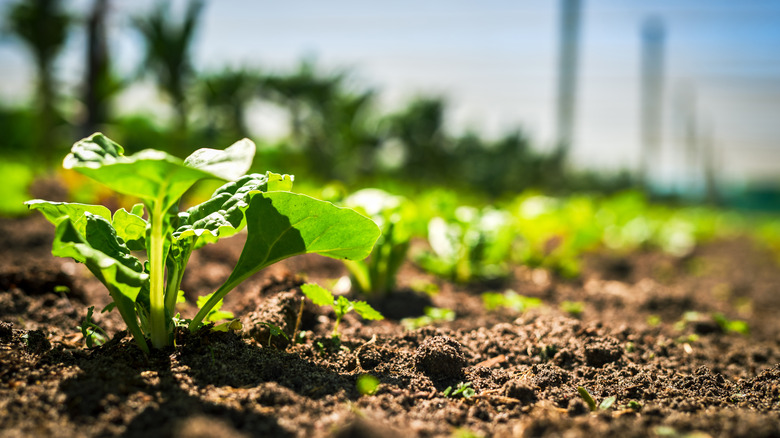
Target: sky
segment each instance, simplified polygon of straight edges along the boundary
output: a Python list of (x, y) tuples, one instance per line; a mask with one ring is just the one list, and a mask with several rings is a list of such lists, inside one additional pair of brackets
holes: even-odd
[[(216, 70), (226, 65), (258, 67), (267, 71), (291, 71), (305, 57), (314, 59), (323, 70), (350, 69), (356, 87), (377, 89), (383, 110), (399, 109), (415, 95), (443, 95), (449, 103), (447, 127), (454, 135), (472, 130), (493, 138), (520, 127), (539, 149), (548, 150), (555, 142), (555, 113), (560, 5), (559, 1), (519, 0), (510, 1), (404, 0), (367, 2), (355, 0), (269, 2), (244, 0), (209, 0), (193, 53), (198, 70)], [(663, 23), (666, 34), (661, 152), (653, 159), (652, 176), (673, 185), (701, 176), (701, 156), (693, 166), (685, 160), (682, 121), (686, 114), (694, 114), (702, 148), (711, 146), (718, 176), (729, 181), (780, 179), (780, 2), (751, 0), (582, 0), (579, 74), (572, 162), (578, 166), (604, 170), (637, 169), (640, 155), (640, 72), (642, 24), (652, 16)], [(149, 10), (152, 0), (112, 1), (111, 47), (121, 72), (130, 73), (141, 60), (141, 41), (128, 26), (129, 17)], [(23, 50), (8, 37), (0, 38), (0, 99), (15, 101), (28, 96), (34, 71)], [(75, 84), (82, 71), (84, 35), (76, 32), (70, 40), (57, 72), (65, 83)], [(262, 106), (253, 113), (251, 125), (259, 136), (282, 136), (279, 114)], [(141, 108), (156, 97), (149, 87), (134, 87), (122, 100), (124, 108)], [(90, 0), (70, 0), (66, 2), (74, 11), (87, 10)], [(180, 11), (186, 2), (179, 0), (173, 4)], [(2, 10), (12, 1), (0, 0)]]

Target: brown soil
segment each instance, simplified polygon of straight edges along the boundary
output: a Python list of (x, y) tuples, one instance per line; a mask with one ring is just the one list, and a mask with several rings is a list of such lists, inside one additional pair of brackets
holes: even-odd
[[(177, 346), (145, 356), (124, 333), (116, 312), (95, 317), (115, 337), (99, 348), (86, 349), (76, 328), (90, 304), (100, 309), (109, 302), (106, 291), (78, 264), (49, 255), (53, 227), (36, 216), (24, 219), (0, 220), (0, 435), (5, 437), (166, 436), (188, 437), (311, 436), (367, 437), (404, 436), (780, 436), (780, 270), (770, 256), (743, 239), (712, 242), (682, 260), (649, 251), (621, 257), (603, 254), (588, 257), (584, 274), (576, 281), (558, 279), (545, 271), (519, 267), (503, 287), (544, 300), (544, 305), (521, 314), (508, 310), (485, 312), (480, 297), (487, 285), (458, 285), (437, 280), (410, 265), (403, 267), (398, 295), (372, 303), (396, 319), (368, 322), (348, 314), (344, 321), (341, 346), (331, 342), (332, 314), (307, 302), (301, 315), (304, 342), (292, 345), (282, 338), (273, 338), (258, 322), (270, 322), (292, 332), (302, 296), (298, 287), (304, 280), (325, 284), (345, 274), (339, 262), (319, 257), (302, 257), (279, 264), (252, 278), (226, 299), (226, 305), (244, 322), (244, 333), (178, 332)], [(209, 292), (227, 275), (241, 248), (240, 236), (202, 250), (193, 257), (184, 286), (192, 297)], [(396, 318), (419, 314), (426, 304), (453, 309), (458, 318), (407, 332)], [(712, 315), (717, 313), (749, 322), (750, 335), (726, 332)], [(615, 396), (613, 406), (591, 412), (576, 390), (584, 386), (598, 403)], [(368, 373), (381, 382), (374, 395), (361, 395), (356, 386), (357, 378)], [(409, 287), (421, 281), (437, 283), (441, 292), (430, 297), (413, 293)], [(562, 301), (584, 301), (584, 311), (575, 318), (558, 309)], [(446, 388), (469, 383), (473, 396), (444, 395)]]

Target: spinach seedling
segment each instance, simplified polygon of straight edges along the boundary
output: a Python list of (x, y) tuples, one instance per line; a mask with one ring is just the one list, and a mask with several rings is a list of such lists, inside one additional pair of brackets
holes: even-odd
[(411, 232), (404, 227), (405, 219), (412, 214), (411, 206), (403, 197), (396, 196), (379, 189), (370, 188), (358, 191), (345, 199), (344, 204), (348, 207), (357, 209), (372, 218), (382, 231), (381, 235), (368, 259), (364, 260), (345, 260), (344, 264), (350, 272), (353, 282), (361, 292), (373, 295), (386, 295), (395, 289), (397, 273), (405, 259), (410, 246)]
[[(339, 259), (363, 259), (369, 254), (381, 231), (372, 221), (356, 212), (300, 194), (291, 193), (293, 176), (272, 173), (243, 175), (251, 166), (256, 146), (248, 139), (241, 140), (224, 150), (199, 149), (183, 160), (151, 148), (126, 157), (122, 147), (99, 132), (76, 143), (64, 160), (62, 167), (80, 172), (119, 193), (139, 198), (142, 202), (128, 211), (121, 209), (113, 213), (105, 206), (35, 200), (25, 202), (28, 207), (39, 211), (56, 226), (52, 253), (56, 256), (72, 258), (84, 264), (105, 286), (139, 348), (148, 353), (147, 337), (155, 349), (170, 346), (174, 326), (175, 308), (188, 259), (194, 250), (246, 229), (246, 242), (236, 265), (225, 283), (208, 297), (188, 326), (191, 331), (197, 330), (228, 293), (256, 272), (282, 259), (305, 253), (316, 253)], [(207, 178), (230, 181), (215, 191), (209, 200), (181, 212), (177, 208), (182, 196), (195, 182)], [(147, 258), (143, 263), (130, 251), (144, 251)]]
[(331, 292), (316, 284), (308, 283), (301, 286), (302, 292), (315, 304), (319, 306), (332, 306), (336, 316), (336, 318), (331, 336), (336, 339), (340, 337), (338, 329), (341, 321), (344, 315), (353, 310), (365, 319), (372, 320), (380, 320), (384, 319), (383, 315), (374, 309), (364, 301), (349, 301), (346, 297), (342, 296), (335, 298)]

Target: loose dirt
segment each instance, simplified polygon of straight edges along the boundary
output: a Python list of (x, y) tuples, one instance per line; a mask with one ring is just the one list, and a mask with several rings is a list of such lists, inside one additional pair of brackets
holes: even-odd
[[(234, 311), (244, 324), (242, 332), (177, 332), (176, 346), (145, 356), (125, 333), (117, 313), (98, 313), (110, 300), (104, 288), (76, 263), (49, 255), (53, 228), (40, 217), (0, 220), (0, 435), (7, 437), (80, 437), (103, 436), (241, 437), (530, 436), (709, 436), (780, 437), (780, 270), (771, 256), (746, 239), (737, 238), (705, 244), (683, 259), (652, 252), (589, 255), (581, 278), (567, 281), (542, 270), (518, 267), (504, 284), (459, 285), (431, 277), (410, 264), (403, 267), (397, 295), (370, 301), (390, 318), (368, 322), (350, 314), (344, 319), (340, 344), (330, 339), (333, 313), (305, 301), (301, 315), (302, 342), (293, 343), (270, 333), (260, 322), (274, 323), (292, 335), (301, 306), (299, 285), (308, 280), (330, 286), (346, 272), (338, 261), (309, 255), (280, 263), (255, 276), (229, 295), (223, 308)], [(241, 249), (240, 235), (196, 252), (183, 285), (189, 300), (209, 292), (227, 276)], [(542, 300), (543, 305), (521, 313), (508, 309), (485, 311), (480, 293), (508, 289)], [(106, 345), (87, 350), (77, 326), (91, 304), (96, 306), (96, 319), (113, 337)], [(399, 318), (421, 315), (425, 305), (453, 309), (458, 317), (411, 330), (405, 329)], [(361, 394), (356, 387), (359, 376), (373, 375), (380, 383), (373, 394)], [(576, 390), (583, 386), (600, 407), (593, 412)], [(561, 311), (563, 301), (583, 302), (581, 314)], [(437, 285), (438, 294), (428, 295), (411, 290), (421, 283)], [(749, 334), (736, 333), (729, 320), (747, 321)], [(191, 306), (182, 308), (184, 315), (194, 314)], [(469, 390), (453, 395), (464, 384)]]

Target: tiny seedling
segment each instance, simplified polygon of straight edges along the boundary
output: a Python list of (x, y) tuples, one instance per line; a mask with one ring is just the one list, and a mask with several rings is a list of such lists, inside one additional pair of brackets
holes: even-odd
[(426, 306), (424, 309), (424, 315), (416, 318), (405, 318), (400, 321), (406, 330), (413, 330), (430, 325), (436, 322), (447, 321), (455, 321), (456, 315), (454, 311), (450, 309)]
[(364, 374), (358, 377), (356, 384), (358, 392), (362, 395), (371, 395), (375, 394), (377, 390), (380, 383), (378, 379), (370, 374)]
[(583, 312), (585, 308), (585, 304), (580, 301), (569, 301), (567, 300), (560, 303), (560, 309), (571, 316), (577, 318), (581, 317)]
[(94, 306), (90, 306), (88, 309), (87, 314), (79, 327), (85, 340), (87, 347), (91, 348), (96, 345), (101, 345), (105, 343), (108, 338), (108, 336), (104, 329), (103, 329), (92, 321), (92, 317), (94, 310)]
[(290, 339), (284, 331), (280, 327), (270, 323), (266, 322), (260, 322), (259, 324), (269, 329), (268, 347), (271, 347), (272, 336), (281, 336), (289, 341)]
[[(148, 353), (147, 337), (153, 348), (163, 348), (171, 344), (176, 315), (175, 309), (184, 273), (191, 254), (198, 248), (246, 229), (246, 242), (236, 265), (227, 280), (203, 302), (197, 314), (187, 325), (191, 331), (197, 330), (206, 321), (217, 318), (214, 312), (227, 293), (255, 273), (272, 264), (294, 255), (313, 253), (341, 259), (363, 259), (369, 254), (380, 233), (374, 222), (354, 211), (303, 195), (291, 193), (293, 176), (272, 173), (243, 175), (251, 167), (256, 145), (246, 138), (223, 150), (199, 149), (183, 160), (158, 150), (148, 149), (126, 157), (123, 147), (99, 133), (75, 143), (63, 162), (63, 167), (77, 171), (122, 194), (139, 198), (141, 202), (130, 210), (120, 209), (113, 213), (105, 206), (32, 200), (25, 203), (31, 209), (39, 210), (56, 228), (52, 255), (72, 258), (84, 264), (105, 286), (139, 348)], [(215, 191), (207, 201), (180, 212), (178, 207), (182, 196), (197, 182), (207, 178), (229, 181)], [(144, 262), (130, 251), (145, 251), (147, 256)]]
[(521, 313), (529, 309), (541, 306), (542, 302), (539, 298), (523, 296), (512, 290), (506, 290), (504, 293), (488, 292), (482, 294), (483, 303), (486, 309), (490, 311), (501, 307), (513, 310), (517, 312)]
[(740, 320), (735, 320), (729, 319), (721, 313), (714, 313), (712, 316), (714, 321), (716, 322), (723, 332), (730, 333), (738, 333), (747, 337), (750, 333), (750, 329), (748, 323), (744, 321)]
[(364, 319), (373, 320), (380, 320), (384, 319), (383, 315), (374, 309), (364, 301), (351, 301), (342, 295), (336, 299), (330, 291), (314, 283), (308, 283), (301, 286), (302, 292), (315, 304), (319, 306), (331, 306), (335, 312), (336, 318), (331, 336), (336, 339), (340, 338), (338, 327), (344, 315), (353, 310)]
[(641, 403), (637, 401), (633, 400), (632, 400), (627, 403), (626, 407), (635, 411), (640, 411), (643, 407)]
[(584, 387), (580, 386), (577, 390), (580, 396), (586, 403), (591, 411), (594, 412), (598, 409), (601, 410), (607, 410), (611, 408), (614, 404), (616, 400), (616, 396), (612, 396), (608, 397), (601, 401), (601, 403), (597, 405), (596, 401), (593, 398), (589, 393)]
[(448, 386), (443, 392), (444, 397), (452, 397), (454, 398), (459, 395), (465, 399), (468, 399), (475, 395), (475, 390), (471, 386), (471, 382), (465, 382), (467, 383), (460, 382), (454, 390), (453, 390), (452, 386)]

